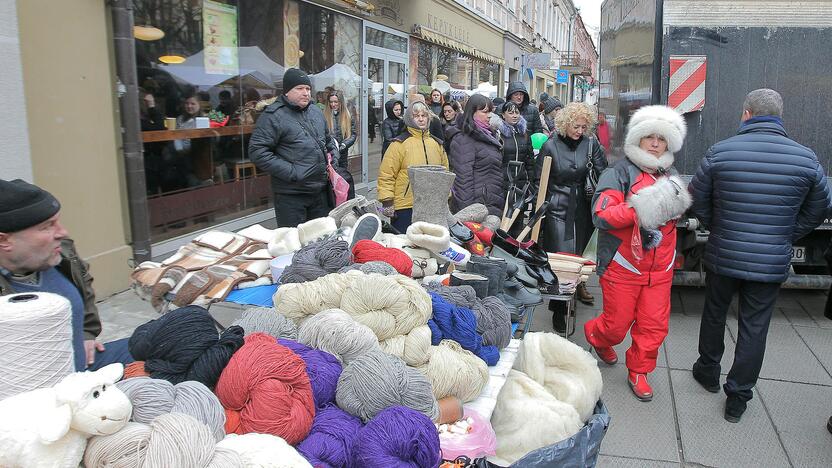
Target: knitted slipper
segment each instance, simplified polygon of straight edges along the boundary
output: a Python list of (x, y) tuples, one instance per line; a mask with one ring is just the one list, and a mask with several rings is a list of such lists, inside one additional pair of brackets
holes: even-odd
[(381, 232), (381, 220), (374, 214), (368, 213), (361, 216), (353, 226), (348, 241), (350, 252), (356, 243), (361, 240), (374, 240)]

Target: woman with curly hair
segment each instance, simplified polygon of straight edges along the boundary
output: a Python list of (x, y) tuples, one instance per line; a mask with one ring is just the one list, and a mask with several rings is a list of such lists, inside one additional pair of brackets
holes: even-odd
[[(541, 150), (537, 160), (537, 177), (540, 177), (544, 158), (551, 155), (552, 161), (548, 180), (539, 182), (548, 184), (547, 194), (549, 205), (542, 229), (542, 248), (548, 252), (565, 252), (579, 255), (583, 253), (593, 232), (590, 201), (585, 193), (584, 186), (587, 174), (591, 169), (598, 176), (607, 166), (603, 148), (592, 134), (596, 121), (596, 113), (589, 105), (575, 102), (567, 105), (555, 115), (556, 133), (549, 139)], [(553, 313), (553, 327), (562, 333), (566, 328), (564, 311), (560, 303), (552, 301), (549, 306)], [(594, 298), (586, 289), (585, 284), (578, 285), (577, 297), (581, 302), (592, 304)]]

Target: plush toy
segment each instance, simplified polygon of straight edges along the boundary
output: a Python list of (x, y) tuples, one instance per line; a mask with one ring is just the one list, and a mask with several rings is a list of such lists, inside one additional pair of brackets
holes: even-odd
[(123, 364), (112, 364), (94, 372), (79, 372), (68, 375), (53, 387), (34, 390), (10, 397), (0, 402), (0, 467), (58, 467), (77, 468), (81, 462), (88, 438), (94, 435), (107, 435), (115, 433), (125, 426), (131, 416), (132, 406), (127, 396), (114, 385), (123, 375)]

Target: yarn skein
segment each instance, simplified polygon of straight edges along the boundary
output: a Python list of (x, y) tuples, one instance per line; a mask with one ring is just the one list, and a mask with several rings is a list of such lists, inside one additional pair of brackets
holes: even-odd
[(474, 289), (470, 285), (452, 286), (446, 286), (436, 283), (431, 283), (425, 287), (431, 292), (435, 293), (451, 304), (470, 309), (474, 314), (477, 321), (477, 332), (483, 336), (483, 345), (493, 345), (500, 349), (506, 347), (511, 339), (511, 316), (510, 312), (503, 302), (497, 297), (487, 297), (482, 300), (476, 297)]
[(366, 239), (361, 239), (353, 247), (352, 252), (356, 263), (365, 263), (373, 261), (382, 261), (387, 263), (393, 267), (399, 273), (408, 277), (412, 276), (413, 261), (406, 253), (398, 249), (386, 247), (377, 242)]
[(439, 345), (431, 347), (430, 360), (424, 365), (416, 368), (427, 377), (432, 386), (434, 397), (439, 400), (448, 396), (456, 396), (464, 402), (472, 401), (478, 397), (487, 383), (489, 376), (488, 369), (484, 361), (469, 351), (465, 350), (456, 342), (452, 340), (442, 340)]
[(438, 420), (439, 413), (438, 404), (432, 393), (431, 385), (427, 378), (417, 370), (408, 366), (399, 358), (380, 351), (372, 351), (349, 363), (343, 370), (337, 386), (336, 399), (338, 406), (351, 414), (359, 417), (366, 422), (383, 410), (391, 406), (406, 406), (420, 412), (432, 420)]
[(219, 335), (212, 319), (207, 310), (198, 306), (188, 306), (174, 311), (140, 326), (135, 330), (128, 343), (128, 350), (134, 358), (145, 362), (145, 369), (152, 377), (167, 380), (175, 384), (188, 380), (196, 380), (213, 389), (220, 375), (231, 357), (243, 344), (243, 329), (238, 326), (231, 326)]
[(313, 466), (325, 468), (354, 468), (354, 442), (357, 435), (362, 426), (360, 419), (348, 413), (334, 405), (329, 405), (318, 410), (308, 437), (298, 445), (297, 449)]
[(315, 241), (303, 247), (295, 253), (291, 264), (284, 269), (280, 279), (280, 284), (295, 283), (301, 283), (317, 279), (328, 274), (336, 272), (351, 263), (351, 255), (348, 243), (335, 237), (331, 237)]
[(253, 307), (245, 310), (240, 317), (231, 324), (243, 327), (246, 335), (259, 332), (267, 333), (275, 338), (284, 338), (293, 340), (297, 340), (297, 328), (293, 322), (284, 316), (276, 313), (273, 308), (263, 307)]
[(286, 347), (281, 345), (272, 337), (263, 333), (255, 333), (245, 337), (245, 344), (234, 354), (217, 382), (216, 393), (226, 412), (226, 432), (240, 434), (255, 432), (275, 435), (294, 445), (306, 438), (316, 411), (312, 389), (303, 359)]
[(382, 351), (400, 358), (404, 360), (407, 365), (416, 367), (425, 364), (430, 359), (431, 339), (432, 334), (430, 329), (426, 324), (415, 328), (409, 333), (405, 335), (398, 335), (388, 339), (380, 341), (379, 345)]
[(347, 313), (339, 309), (329, 309), (310, 317), (303, 322), (298, 331), (298, 341), (308, 346), (325, 351), (333, 355), (341, 362), (345, 364), (373, 350), (379, 350), (379, 342), (372, 330), (366, 326), (357, 322)]
[[(279, 437), (269, 434), (249, 433), (241, 435), (230, 434), (222, 441), (217, 444), (217, 450), (227, 450), (236, 453), (242, 461), (242, 465), (246, 468), (312, 468), (309, 462), (284, 440)], [(216, 468), (222, 468), (218, 464)]]
[(0, 379), (0, 400), (38, 388), (51, 387), (75, 371), (72, 326), (72, 315), (70, 302), (60, 295), (48, 293), (22, 293), (0, 297)]
[(366, 325), (373, 330), (380, 341), (399, 335), (410, 333), (414, 328), (426, 324), (431, 312), (430, 298), (424, 289), (414, 280), (401, 275), (393, 276), (385, 276), (373, 274), (367, 275), (354, 274), (341, 296), (340, 308), (350, 314), (357, 321)]
[(303, 359), (310, 382), (316, 406), (320, 407), (334, 402), (338, 380), (342, 371), (342, 366), (336, 357), (326, 352), (312, 348), (293, 340), (279, 339), (277, 343), (288, 348)]
[(327, 309), (340, 308), (342, 293), (356, 276), (363, 276), (363, 272), (351, 271), (344, 274), (330, 274), (313, 281), (302, 283), (296, 283), (282, 284), (273, 296), (276, 312), (289, 318), (299, 325), (307, 317)]
[(438, 295), (434, 293), (430, 293), (433, 305), (433, 318), (427, 323), (432, 332), (432, 344), (436, 345), (443, 339), (451, 339), (457, 342), (465, 349), (470, 351), (485, 361), (488, 366), (496, 365), (499, 360), (499, 352), (495, 346), (483, 346), (482, 341), (482, 336), (476, 333), (477, 324), (475, 316), (471, 310), (448, 303)]
[(139, 377), (150, 377), (150, 374), (145, 371), (144, 365), (144, 361), (135, 361), (125, 366), (124, 370), (123, 379), (127, 379)]
[(165, 380), (141, 377), (119, 381), (116, 385), (130, 400), (133, 406), (132, 421), (149, 424), (160, 415), (175, 412), (189, 415), (208, 426), (217, 441), (223, 440), (224, 436), (225, 415), (224, 410), (215, 394), (200, 382), (192, 381), (187, 381), (174, 385)]
[(355, 442), (355, 466), (370, 467), (393, 466), (438, 467), (441, 461), (440, 443), (438, 433), (432, 421), (422, 414), (410, 408), (399, 406), (395, 406), (383, 410), (360, 430)]
[(387, 276), (399, 274), (393, 266), (386, 262), (382, 261), (371, 261), (364, 263), (355, 263), (339, 270), (338, 273), (345, 273), (349, 271), (356, 270), (360, 271), (363, 273), (368, 274), (375, 273)]

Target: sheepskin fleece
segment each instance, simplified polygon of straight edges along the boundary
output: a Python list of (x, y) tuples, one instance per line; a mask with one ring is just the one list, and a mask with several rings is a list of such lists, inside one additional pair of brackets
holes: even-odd
[(643, 171), (652, 174), (658, 173), (659, 169), (666, 170), (672, 166), (675, 160), (674, 154), (668, 151), (658, 158), (637, 146), (631, 145), (624, 145), (623, 149), (626, 157), (629, 160)]
[(497, 438), (496, 456), (506, 465), (513, 463), (531, 451), (557, 443), (577, 433), (583, 425), (576, 410), (572, 405), (559, 401), (542, 386), (527, 375), (517, 370), (511, 370), (508, 375), (507, 380), (497, 398), (496, 406), (491, 418), (491, 422)]
[(519, 370), (541, 385), (558, 400), (569, 404), (575, 408), (582, 422), (586, 422), (592, 414), (595, 406), (602, 393), (602, 377), (596, 361), (589, 353), (575, 344), (553, 333), (526, 333), (519, 349), (518, 357), (513, 368)]
[(643, 188), (629, 198), (628, 204), (635, 209), (641, 226), (647, 229), (656, 229), (671, 220), (680, 217), (692, 205), (692, 199), (684, 182), (676, 176), (659, 177), (653, 185)]
[(270, 468), (311, 468), (310, 464), (293, 448), (281, 438), (270, 434), (249, 433), (241, 435), (230, 434), (217, 444), (217, 449), (229, 450), (238, 453), (245, 467)]
[(450, 245), (450, 235), (448, 229), (440, 225), (424, 222), (415, 222), (408, 227), (407, 232), (407, 238), (414, 244), (435, 253), (439, 253), (447, 250)]
[(335, 232), (338, 228), (334, 219), (327, 216), (325, 217), (317, 218), (298, 225), (297, 229), (300, 243), (305, 246), (319, 239), (319, 238), (327, 236)]
[(272, 238), (268, 243), (267, 248), (270, 255), (276, 257), (296, 252), (302, 247), (299, 238), (298, 229), (296, 228), (285, 227), (276, 229)]

